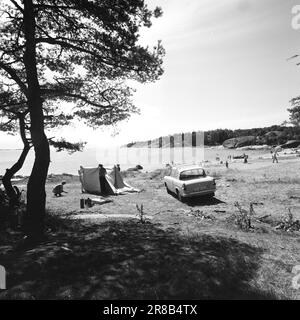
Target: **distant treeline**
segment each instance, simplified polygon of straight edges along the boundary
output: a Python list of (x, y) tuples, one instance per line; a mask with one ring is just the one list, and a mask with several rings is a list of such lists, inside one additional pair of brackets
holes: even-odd
[(272, 125), (274, 126), (259, 128), (229, 130), (231, 129), (220, 129), (205, 131), (204, 136), (204, 144), (209, 146), (220, 145), (227, 139), (235, 138), (245, 136), (253, 136), (257, 137), (256, 144), (268, 144), (266, 145), (280, 144), (284, 143), (289, 140), (300, 140), (300, 127), (291, 127), (276, 125)]
[[(274, 125), (273, 126), (261, 128), (243, 129), (229, 130), (231, 129), (220, 129), (205, 131), (204, 134), (204, 145), (209, 146), (213, 146), (222, 145), (227, 140), (232, 138), (249, 137), (249, 144), (265, 145), (274, 145), (283, 144), (290, 140), (300, 140), (300, 127), (293, 127)], [(184, 145), (185, 146), (191, 146), (195, 145), (196, 137), (199, 133), (201, 133), (203, 142), (203, 132), (194, 132), (184, 133), (179, 133), (165, 137), (157, 138), (151, 141), (143, 141), (128, 143), (126, 147), (164, 147), (168, 146), (173, 147)], [(188, 135), (192, 139), (186, 139)], [(181, 140), (181, 136), (185, 138), (182, 138), (183, 142)], [(167, 139), (168, 143), (164, 143)]]

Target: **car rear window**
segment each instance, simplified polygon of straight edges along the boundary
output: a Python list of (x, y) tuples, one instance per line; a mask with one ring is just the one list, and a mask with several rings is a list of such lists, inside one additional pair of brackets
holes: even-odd
[(180, 176), (180, 180), (187, 180), (196, 179), (201, 177), (205, 177), (205, 171), (202, 169), (190, 169), (192, 170), (188, 170), (181, 172)]

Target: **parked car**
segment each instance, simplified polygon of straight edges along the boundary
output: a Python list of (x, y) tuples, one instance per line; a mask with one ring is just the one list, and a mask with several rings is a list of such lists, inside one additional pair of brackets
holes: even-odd
[(208, 196), (212, 197), (215, 195), (216, 187), (215, 179), (207, 175), (204, 169), (197, 165), (183, 165), (181, 166), (172, 167), (170, 175), (164, 177), (164, 182), (166, 189), (168, 193), (175, 193), (179, 200), (182, 201), (187, 197)]

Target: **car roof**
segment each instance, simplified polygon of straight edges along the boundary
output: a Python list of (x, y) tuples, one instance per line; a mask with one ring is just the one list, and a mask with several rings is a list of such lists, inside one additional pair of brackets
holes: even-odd
[(177, 165), (172, 167), (172, 169), (176, 169), (180, 172), (182, 172), (188, 170), (196, 169), (200, 169), (204, 170), (203, 167), (199, 166), (201, 165), (196, 165), (192, 164), (194, 165)]

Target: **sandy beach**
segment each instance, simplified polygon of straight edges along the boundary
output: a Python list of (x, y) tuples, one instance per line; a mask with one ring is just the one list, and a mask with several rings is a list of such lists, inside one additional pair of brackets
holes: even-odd
[[(217, 182), (217, 188), (216, 197), (220, 202), (213, 205), (204, 206), (200, 203), (201, 209), (208, 210), (209, 213), (216, 209), (222, 210), (237, 201), (244, 205), (254, 202), (264, 202), (264, 206), (257, 210), (263, 214), (272, 212), (273, 215), (279, 215), (284, 213), (284, 208), (290, 207), (293, 213), (300, 219), (300, 212), (299, 201), (296, 196), (300, 196), (300, 158), (293, 158), (286, 159), (279, 158), (279, 163), (272, 163), (269, 159), (251, 160), (245, 165), (241, 160), (236, 160), (230, 164), (227, 170), (224, 164), (206, 164), (205, 167), (208, 174), (216, 178)], [(135, 204), (152, 201), (158, 205), (157, 211), (162, 208), (168, 208), (176, 211), (180, 203), (166, 194), (163, 183), (164, 169), (159, 169), (152, 172), (143, 172), (123, 173), (125, 180), (129, 182), (132, 186), (139, 188), (143, 192), (136, 194), (129, 194), (116, 197), (110, 197), (114, 202), (98, 207), (97, 205), (87, 210), (88, 213), (97, 213), (99, 209), (104, 214), (115, 213), (128, 213), (137, 214)], [(88, 197), (97, 198), (97, 196), (82, 194), (79, 179), (75, 176), (56, 176), (48, 179), (47, 190), (47, 200), (48, 208), (57, 212), (68, 210), (68, 214), (73, 213), (82, 213), (87, 211), (79, 208), (79, 199)], [(51, 191), (54, 185), (60, 182), (59, 178), (67, 181), (66, 189), (69, 193), (60, 199), (54, 198)], [(182, 204), (183, 208), (188, 205)], [(153, 214), (152, 210), (149, 214)]]

